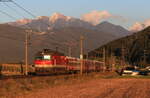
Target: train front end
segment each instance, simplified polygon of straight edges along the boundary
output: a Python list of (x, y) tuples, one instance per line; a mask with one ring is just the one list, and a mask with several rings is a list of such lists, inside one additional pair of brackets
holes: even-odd
[(66, 63), (66, 57), (62, 55), (64, 54), (55, 51), (47, 50), (45, 50), (36, 54), (34, 63), (35, 67), (35, 73), (38, 74), (52, 74), (65, 73), (67, 68), (66, 68), (67, 66), (66, 65), (67, 61)]
[(36, 55), (34, 63), (35, 69), (36, 74), (46, 74), (51, 73), (53, 65), (53, 62), (51, 58), (52, 56), (47, 54), (43, 55), (45, 54), (37, 56)]

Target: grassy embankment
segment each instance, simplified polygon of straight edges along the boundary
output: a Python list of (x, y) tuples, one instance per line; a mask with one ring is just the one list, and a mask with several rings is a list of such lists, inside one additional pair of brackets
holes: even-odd
[(77, 75), (68, 75), (52, 76), (36, 77), (31, 78), (19, 79), (14, 79), (0, 80), (0, 98), (3, 97), (1, 98), (9, 97), (11, 98), (16, 96), (21, 95), (27, 94), (31, 92), (35, 92), (41, 89), (45, 89), (49, 87), (52, 87), (62, 85), (72, 85), (76, 83), (80, 83), (88, 81), (93, 79), (104, 78), (112, 78), (118, 76), (116, 73), (109, 72), (107, 73), (96, 73), (84, 74), (83, 76), (79, 75), (75, 74)]
[(81, 76), (82, 75), (76, 75), (78, 74), (72, 75), (67, 75), (51, 76), (37, 77), (21, 79), (14, 79), (0, 80), (0, 98), (4, 98), (8, 97), (11, 98), (15, 97), (19, 95), (22, 95), (27, 94), (32, 92), (36, 92), (42, 89), (45, 89), (51, 87), (63, 85), (71, 85), (79, 83), (81, 83), (96, 79), (124, 79), (128, 78), (145, 79), (150, 79), (150, 76), (120, 76), (114, 72), (107, 72), (105, 73), (95, 73), (85, 74)]

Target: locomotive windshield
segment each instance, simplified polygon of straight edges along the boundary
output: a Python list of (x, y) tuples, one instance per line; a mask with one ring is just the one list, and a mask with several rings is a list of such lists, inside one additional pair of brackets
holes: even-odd
[(51, 60), (51, 55), (42, 55), (44, 56), (39, 56), (34, 59), (38, 60)]
[(37, 56), (39, 57), (35, 57), (35, 60), (43, 60), (43, 57), (41, 56)]
[(44, 60), (50, 60), (51, 58), (51, 56), (49, 55), (44, 55)]

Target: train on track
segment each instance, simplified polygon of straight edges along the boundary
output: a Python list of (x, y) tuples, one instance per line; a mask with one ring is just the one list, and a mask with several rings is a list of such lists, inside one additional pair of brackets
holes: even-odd
[(81, 60), (78, 58), (71, 57), (65, 56), (61, 53), (56, 52), (49, 50), (45, 50), (41, 52), (39, 52), (36, 54), (34, 63), (35, 71), (36, 74), (40, 74), (57, 73), (78, 73), (80, 71), (81, 67), (81, 63), (83, 63), (83, 67), (82, 68), (83, 72), (101, 71), (103, 70), (103, 62), (98, 61), (94, 60), (86, 60), (88, 59)]
[[(43, 74), (53, 74), (70, 73), (76, 73), (80, 72), (81, 68), (81, 63), (83, 64), (82, 68), (83, 72), (95, 72), (103, 71), (104, 66), (103, 62), (99, 61), (93, 60), (84, 59), (82, 60), (78, 58), (65, 56), (61, 53), (54, 51), (53, 51), (49, 49), (44, 49), (44, 50), (39, 52), (35, 55), (34, 64), (28, 66), (28, 72), (31, 73), (38, 74), (36, 75)], [(0, 67), (0, 74), (3, 75), (24, 75), (25, 71), (25, 65), (23, 64), (1, 64)]]

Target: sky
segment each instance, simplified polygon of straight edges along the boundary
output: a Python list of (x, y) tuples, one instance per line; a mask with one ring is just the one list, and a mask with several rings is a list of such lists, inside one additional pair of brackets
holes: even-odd
[[(120, 25), (126, 28), (129, 28), (137, 22), (142, 23), (150, 19), (150, 10), (149, 12), (150, 6), (150, 0), (13, 0), (17, 3), (27, 9), (35, 15), (38, 16), (51, 16), (53, 13), (58, 12), (63, 14), (67, 16), (72, 16), (77, 18), (81, 18), (84, 15), (88, 13), (90, 13), (94, 11), (100, 12), (101, 11), (105, 11), (112, 15), (114, 17), (108, 18), (109, 17), (102, 19), (108, 21), (115, 24)], [(1, 13), (0, 14), (0, 23), (9, 22), (7, 21), (12, 21), (23, 18), (22, 16), (26, 17), (27, 18), (33, 18), (27, 14), (22, 12), (22, 10), (18, 9), (16, 6), (11, 3), (7, 3), (7, 4), (17, 10), (20, 14), (19, 14), (8, 8), (9, 7), (2, 3), (0, 3), (0, 10), (8, 13), (12, 16), (16, 18), (15, 19), (11, 19), (11, 18), (6, 16)], [(100, 23), (102, 21), (101, 19)]]

